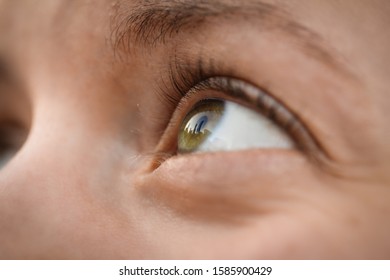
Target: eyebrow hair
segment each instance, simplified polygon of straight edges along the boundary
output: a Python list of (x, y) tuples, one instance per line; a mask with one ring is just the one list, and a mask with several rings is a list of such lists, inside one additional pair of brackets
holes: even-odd
[(123, 0), (117, 2), (114, 7), (115, 11), (112, 18), (112, 31), (111, 40), (114, 50), (123, 48), (127, 51), (131, 50), (136, 44), (146, 48), (153, 48), (160, 44), (165, 44), (169, 41), (185, 31), (199, 31), (212, 20), (218, 19), (219, 22), (237, 20), (252, 23), (257, 22), (259, 31), (279, 31), (294, 39), (297, 44), (306, 54), (347, 73), (351, 74), (336, 51), (328, 45), (320, 35), (299, 23), (283, 8), (260, 0), (250, 0), (241, 2), (217, 0), (210, 1), (204, 0), (138, 0), (135, 4), (125, 7)]

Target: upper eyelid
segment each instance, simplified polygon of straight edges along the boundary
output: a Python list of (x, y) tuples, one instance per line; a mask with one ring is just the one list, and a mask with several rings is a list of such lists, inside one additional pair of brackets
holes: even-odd
[[(169, 83), (164, 83), (161, 88), (162, 97), (167, 98), (171, 102), (178, 103), (180, 99), (188, 95), (189, 91), (198, 91), (204, 89), (212, 89), (221, 91), (225, 91), (229, 90), (229, 96), (236, 97), (245, 98), (247, 102), (255, 103), (263, 113), (267, 114), (268, 110), (272, 115), (274, 104), (283, 104), (280, 108), (287, 107), (283, 102), (270, 95), (267, 90), (253, 84), (240, 77), (236, 77), (234, 70), (217, 63), (212, 60), (207, 61), (199, 54), (198, 59), (191, 62), (185, 62), (175, 55), (171, 60), (169, 67)], [(174, 90), (175, 96), (172, 98), (171, 86)], [(285, 110), (285, 115), (289, 114), (290, 110)], [(262, 99), (261, 102), (257, 102), (258, 97)], [(294, 118), (299, 118), (294, 116)]]

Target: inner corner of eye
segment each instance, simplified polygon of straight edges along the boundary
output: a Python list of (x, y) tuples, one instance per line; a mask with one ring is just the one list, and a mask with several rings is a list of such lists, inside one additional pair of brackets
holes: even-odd
[(262, 114), (254, 110), (234, 102), (221, 99), (206, 99), (198, 102), (191, 108), (183, 120), (179, 128), (177, 143), (179, 154), (197, 152), (231, 151), (258, 148), (291, 149), (295, 147), (294, 142), (290, 136), (279, 126), (271, 120)]

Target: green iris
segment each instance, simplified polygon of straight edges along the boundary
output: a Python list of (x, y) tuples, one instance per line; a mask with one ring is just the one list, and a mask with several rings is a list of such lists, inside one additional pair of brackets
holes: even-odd
[(184, 119), (182, 123), (179, 131), (178, 140), (178, 153), (184, 153), (193, 152), (197, 150), (200, 146), (210, 135), (216, 127), (224, 112), (224, 107), (225, 102), (221, 100), (217, 99), (207, 99), (199, 102), (194, 106)]

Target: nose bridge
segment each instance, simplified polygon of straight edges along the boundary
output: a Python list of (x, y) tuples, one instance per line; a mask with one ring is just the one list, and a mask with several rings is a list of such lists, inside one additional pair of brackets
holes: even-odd
[[(99, 243), (99, 250), (111, 249), (106, 247), (100, 239), (109, 236), (118, 231), (118, 227), (123, 228), (123, 219), (119, 225), (117, 217), (121, 217), (118, 203), (113, 206), (112, 201), (117, 201), (118, 187), (120, 179), (121, 162), (116, 155), (118, 151), (114, 151), (115, 141), (106, 137), (106, 130), (91, 126), (91, 119), (78, 113), (77, 109), (73, 115), (65, 103), (60, 103), (64, 108), (56, 107), (58, 103), (52, 100), (52, 105), (37, 103), (29, 137), (22, 149), (17, 155), (0, 173), (0, 258), (55, 258), (56, 254), (62, 259), (67, 253), (74, 258), (76, 251), (83, 247), (95, 248)], [(49, 106), (50, 110), (42, 110)], [(82, 112), (90, 113), (87, 109)]]
[[(62, 236), (67, 240), (77, 240), (86, 244), (98, 242), (87, 235), (94, 229), (98, 232), (108, 230), (107, 221), (115, 221), (116, 211), (110, 201), (118, 200), (118, 186), (120, 182), (123, 160), (129, 152), (129, 147), (120, 137), (123, 133), (123, 122), (118, 121), (123, 114), (121, 110), (108, 109), (106, 96), (112, 91), (104, 89), (85, 92), (88, 87), (83, 84), (66, 84), (48, 73), (44, 82), (39, 82), (44, 76), (35, 75), (35, 83), (31, 83), (29, 89), (34, 99), (31, 103), (31, 125), (26, 142), (17, 154), (0, 173), (0, 256), (25, 256), (25, 252), (39, 252), (46, 248), (56, 250), (61, 246), (61, 239), (56, 240), (55, 244), (48, 242), (56, 235)], [(118, 100), (114, 99), (122, 108), (128, 108)], [(81, 226), (83, 231), (76, 231)]]
[(70, 238), (82, 238), (72, 231), (81, 223), (91, 223), (91, 227), (95, 227), (93, 220), (87, 219), (91, 212), (99, 213), (99, 200), (94, 194), (99, 187), (97, 178), (100, 162), (98, 154), (94, 149), (95, 145), (86, 120), (76, 113), (72, 114), (64, 100), (51, 98), (34, 103), (32, 126), (27, 139), (22, 148), (14, 158), (0, 172), (0, 259), (4, 255), (11, 256), (15, 254), (26, 252), (38, 252), (44, 250), (45, 246), (56, 247), (61, 246), (61, 240), (57, 240), (55, 244), (47, 243), (55, 235), (64, 235)]
[[(22, 151), (10, 162), (0, 174), (0, 246), (1, 250), (4, 254), (15, 252), (19, 249), (28, 250), (40, 243), (44, 243), (44, 239), (57, 232), (61, 224), (61, 220), (67, 220), (71, 216), (72, 210), (71, 205), (77, 205), (75, 202), (78, 195), (75, 188), (72, 188), (72, 181), (76, 179), (71, 179), (70, 175), (72, 171), (66, 164), (62, 164), (60, 154), (51, 153), (53, 159), (47, 157), (43, 154), (32, 152), (34, 148), (39, 150), (30, 139)], [(77, 174), (72, 173), (78, 180), (79, 189), (83, 189), (85, 184), (81, 178), (77, 178)], [(62, 211), (69, 208), (68, 212)]]
[[(70, 17), (63, 20), (63, 26), (68, 29), (58, 30), (59, 24), (45, 25), (35, 16), (28, 29), (21, 21), (15, 30), (15, 38), (23, 37), (23, 44), (16, 40), (16, 44), (12, 52), (13, 61), (26, 94), (30, 99), (29, 107), (31, 111), (27, 140), (13, 159), (0, 172), (0, 258), (16, 256), (29, 257), (24, 253), (31, 252), (30, 257), (43, 257), (38, 253), (47, 250), (64, 250), (64, 240), (90, 244), (99, 244), (90, 232), (107, 230), (109, 221), (115, 221), (112, 202), (118, 198), (117, 186), (122, 168), (122, 157), (129, 149), (121, 138), (128, 127), (127, 119), (122, 121), (129, 109), (125, 96), (119, 97), (113, 94), (120, 88), (111, 76), (110, 64), (111, 54), (106, 54), (105, 36), (100, 29), (89, 24), (90, 19), (81, 13), (75, 22), (73, 14), (79, 12), (69, 8)], [(94, 5), (88, 5), (92, 16), (102, 16), (95, 13)], [(99, 24), (106, 25), (104, 12)], [(28, 38), (21, 36), (24, 29)], [(34, 4), (34, 11), (37, 12), (38, 6)], [(76, 28), (76, 22), (81, 24)], [(41, 31), (38, 27), (45, 27)], [(60, 237), (53, 240), (56, 235)]]
[(73, 153), (69, 150), (59, 148), (57, 154), (52, 150), (50, 156), (27, 155), (29, 147), (25, 147), (26, 154), (14, 159), (0, 177), (0, 259), (3, 255), (9, 258), (18, 257), (27, 258), (43, 258), (45, 254), (52, 255), (57, 251), (67, 251), (63, 247), (65, 243), (74, 241), (79, 243), (94, 242), (92, 237), (86, 241), (90, 229), (103, 228), (93, 215), (104, 217), (105, 213), (102, 212), (99, 203), (93, 195), (90, 176), (74, 164), (64, 158), (65, 153)]

